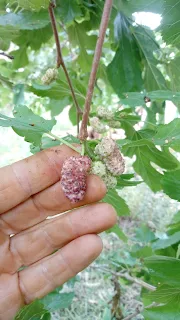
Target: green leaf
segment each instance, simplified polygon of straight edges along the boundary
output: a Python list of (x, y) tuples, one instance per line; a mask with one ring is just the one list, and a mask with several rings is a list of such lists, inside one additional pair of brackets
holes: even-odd
[(103, 315), (102, 320), (111, 320), (112, 319), (111, 310), (107, 308), (104, 310), (104, 311)]
[(154, 256), (152, 257), (146, 258), (144, 261), (145, 266), (149, 269), (149, 272), (152, 278), (156, 283), (165, 284), (176, 287), (180, 287), (180, 275), (179, 271), (180, 265), (180, 260), (173, 258), (162, 256)]
[(51, 111), (51, 116), (54, 117), (60, 114), (61, 114), (61, 113), (64, 109), (64, 108), (68, 106), (70, 102), (69, 103), (69, 98), (67, 97), (63, 98), (65, 99), (59, 100), (55, 100), (51, 99), (48, 106), (47, 106)]
[(67, 1), (60, 0), (58, 6), (58, 12), (63, 23), (66, 24), (70, 24), (72, 23), (74, 19), (81, 17), (82, 13), (79, 5), (76, 0), (65, 0)]
[(167, 234), (167, 238), (163, 239), (160, 239), (153, 243), (152, 246), (152, 247), (154, 250), (167, 248), (168, 247), (172, 245), (180, 242), (180, 231), (173, 234), (174, 235), (170, 235), (168, 236)]
[(111, 228), (107, 231), (107, 233), (111, 233), (111, 232), (116, 234), (119, 238), (120, 239), (125, 242), (129, 241), (128, 240), (127, 236), (126, 236), (120, 227), (116, 224), (116, 225)]
[(24, 84), (19, 84), (15, 85), (13, 89), (14, 93), (14, 97), (13, 101), (14, 105), (23, 105), (24, 103)]
[(158, 61), (154, 56), (154, 52), (160, 49), (156, 41), (153, 32), (146, 28), (140, 26), (133, 28), (133, 33), (139, 47), (145, 60), (146, 71), (145, 76), (145, 88), (148, 90), (156, 90), (167, 89), (167, 87), (165, 79), (162, 74), (157, 67)]
[(24, 307), (17, 313), (14, 320), (32, 320), (41, 319), (41, 315), (42, 316), (47, 313), (47, 311), (44, 307), (43, 303), (37, 300), (32, 303), (31, 304)]
[(170, 44), (174, 46), (180, 47), (180, 23), (179, 16), (180, 8), (180, 4), (178, 0), (168, 0), (164, 1), (164, 9), (162, 17), (161, 26), (160, 24), (159, 30), (160, 30), (164, 40), (167, 44)]
[(135, 235), (136, 240), (137, 240), (143, 243), (147, 243), (151, 242), (156, 239), (155, 235), (146, 225), (142, 225), (141, 227), (136, 230), (136, 237)]
[(175, 103), (175, 104), (180, 101), (180, 92), (174, 92), (166, 90), (156, 90), (158, 91), (146, 92), (147, 91), (141, 92), (131, 92), (127, 93), (126, 98), (120, 100), (122, 104), (128, 105), (132, 107), (141, 106), (145, 106), (145, 97), (148, 97), (152, 102), (157, 101), (162, 101), (169, 100)]
[(137, 186), (137, 185), (142, 183), (144, 181), (129, 181), (129, 178), (128, 180), (124, 179), (123, 179), (122, 175), (118, 177), (117, 180), (117, 184), (116, 189), (122, 189), (124, 187)]
[(71, 43), (73, 46), (78, 48), (77, 53), (77, 61), (82, 69), (86, 72), (89, 72), (91, 69), (93, 55), (88, 54), (87, 50), (89, 49), (94, 50), (96, 45), (96, 41), (97, 37), (92, 35), (90, 36), (86, 33), (90, 30), (87, 30), (86, 25), (82, 23), (80, 24), (76, 22), (75, 23), (67, 29), (68, 33), (69, 39)]
[(180, 169), (178, 170), (171, 171), (169, 172), (165, 172), (164, 175), (161, 180), (162, 185), (163, 189), (163, 191), (171, 198), (180, 201)]
[[(159, 125), (157, 128), (157, 132), (153, 138), (154, 141), (156, 145), (165, 145), (172, 148), (177, 145), (180, 144), (180, 119), (178, 118), (176, 119), (175, 119), (168, 124), (164, 125)], [(175, 148), (176, 150), (176, 147)]]
[(45, 309), (49, 311), (49, 312), (53, 312), (59, 309), (61, 309), (68, 308), (72, 302), (73, 298), (74, 298), (74, 294), (73, 292), (67, 293), (60, 293), (55, 291), (42, 298), (41, 301), (44, 305)]
[(29, 61), (27, 53), (26, 46), (22, 46), (20, 49), (13, 51), (11, 51), (11, 55), (14, 57), (13, 66), (16, 69), (22, 68), (26, 66), (27, 64), (28, 66)]
[(19, 3), (17, 4), (24, 9), (31, 10), (40, 11), (42, 8), (47, 9), (49, 5), (50, 0), (19, 0), (15, 1)]
[[(64, 74), (62, 70), (59, 70), (59, 73), (58, 80), (52, 84), (48, 86), (46, 85), (42, 85), (34, 83), (30, 86), (28, 87), (28, 91), (32, 92), (36, 95), (40, 97), (48, 97), (54, 100), (63, 100), (66, 98), (68, 98), (71, 104), (73, 102), (70, 89)], [(76, 79), (71, 78), (72, 82), (75, 93), (80, 106), (83, 106), (84, 104), (86, 92), (86, 88), (82, 82)]]
[(123, 1), (115, 0), (115, 4), (118, 9), (124, 12), (131, 17), (132, 13), (137, 12), (150, 12), (162, 14), (163, 8), (164, 0), (158, 0), (160, 1), (153, 0), (149, 2), (148, 0), (148, 2), (144, 0), (138, 0), (134, 1), (134, 0)]
[(146, 320), (172, 320), (179, 319), (180, 311), (180, 310), (179, 306), (172, 304), (168, 304), (164, 306), (162, 306), (152, 307), (147, 309), (143, 312), (144, 318)]
[(109, 190), (104, 199), (103, 198), (103, 202), (105, 202), (111, 204), (115, 209), (119, 217), (120, 216), (128, 216), (130, 213), (129, 207), (127, 205), (124, 199), (123, 199), (118, 195), (117, 191), (113, 190)]
[[(62, 143), (60, 141), (53, 139), (52, 139), (48, 137), (42, 137), (41, 142), (42, 143), (38, 146), (35, 146), (33, 143), (30, 147), (30, 149), (31, 153), (35, 154), (36, 153), (46, 149), (61, 145)], [(79, 139), (71, 135), (69, 135), (62, 138), (62, 139), (68, 142), (73, 144), (74, 143), (80, 143)]]
[(177, 305), (177, 306), (179, 305), (179, 301), (180, 289), (163, 284), (163, 285), (158, 286), (156, 290), (155, 291), (148, 294), (145, 294), (144, 297), (149, 299), (150, 301), (155, 302), (159, 304), (161, 303), (166, 304), (173, 304), (174, 306)]
[(69, 118), (73, 126), (75, 126), (77, 123), (77, 115), (76, 108), (73, 106), (72, 106), (69, 111)]
[[(134, 153), (136, 156), (136, 160), (133, 166), (135, 170), (143, 179), (147, 183), (151, 189), (155, 192), (162, 189), (161, 181), (162, 175), (152, 166), (152, 162), (160, 167), (165, 169), (170, 170), (174, 169), (178, 167), (179, 163), (173, 155), (166, 150), (161, 150), (163, 151), (158, 150), (152, 142), (146, 139), (140, 139), (142, 140), (137, 140), (122, 147), (123, 152), (127, 155), (132, 156)], [(132, 152), (131, 150), (132, 147)]]
[(12, 127), (17, 134), (24, 137), (26, 141), (34, 143), (34, 145), (37, 145), (41, 143), (41, 138), (43, 133), (48, 133), (52, 128), (55, 125), (56, 121), (54, 120), (46, 120), (37, 115), (36, 115), (29, 109), (25, 106), (15, 106), (14, 110), (14, 114), (15, 118), (11, 118), (4, 115), (0, 114), (0, 126), (7, 127)]
[(39, 13), (29, 12), (23, 11), (25, 12), (20, 12), (16, 14), (14, 13), (10, 13), (3, 15), (0, 16), (0, 26), (5, 27), (9, 26), (22, 30), (31, 30), (40, 29), (46, 27), (50, 22), (48, 14), (46, 11), (43, 11)]
[(140, 259), (152, 256), (153, 255), (153, 251), (151, 247), (149, 246), (140, 247), (138, 246), (134, 246), (132, 249), (131, 254), (132, 256), (137, 258)]
[(107, 73), (109, 81), (117, 95), (121, 96), (123, 93), (133, 91), (140, 91), (142, 88), (142, 82), (139, 51), (134, 39), (131, 35), (129, 31), (130, 25), (124, 16), (119, 13), (115, 20), (115, 31), (119, 41), (119, 46), (114, 57), (112, 61), (107, 68)]

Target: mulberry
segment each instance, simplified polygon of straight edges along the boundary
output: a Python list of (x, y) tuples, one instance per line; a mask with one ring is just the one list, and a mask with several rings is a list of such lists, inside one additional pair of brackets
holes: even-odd
[(118, 146), (115, 141), (110, 138), (106, 137), (104, 138), (103, 138), (101, 142), (96, 146), (95, 150), (95, 154), (97, 154), (104, 163), (105, 163), (106, 167), (112, 175), (116, 176), (120, 175), (124, 172), (125, 168), (125, 162), (122, 156)]
[(98, 133), (105, 133), (107, 131), (106, 126), (102, 123), (101, 122), (98, 117), (94, 117), (90, 119), (90, 124), (93, 129)]
[(118, 147), (118, 145), (114, 150), (112, 154), (104, 159), (104, 162), (107, 168), (114, 176), (118, 176), (122, 174), (124, 172), (125, 168), (125, 162)]
[(111, 139), (107, 137), (104, 137), (101, 141), (95, 148), (95, 154), (97, 154), (101, 159), (110, 155), (111, 155), (111, 154), (114, 150), (116, 146), (116, 143)]
[(43, 83), (43, 84), (47, 85), (51, 84), (54, 80), (56, 80), (58, 76), (58, 72), (57, 69), (53, 69), (49, 68), (46, 72), (45, 74), (41, 79)]
[(107, 169), (104, 163), (100, 161), (96, 161), (92, 163), (92, 168), (90, 173), (98, 176), (102, 179), (105, 184), (107, 189), (115, 189), (117, 185), (117, 181), (116, 177), (113, 176)]
[(82, 156), (78, 158), (76, 157), (71, 157), (66, 160), (63, 165), (61, 173), (61, 185), (65, 195), (70, 201), (71, 203), (75, 203), (81, 201), (84, 197), (86, 192), (87, 186), (87, 175), (91, 168), (91, 161), (89, 157), (85, 156)]
[(114, 116), (114, 112), (111, 110), (104, 108), (106, 107), (99, 106), (97, 109), (97, 114), (99, 118), (102, 118), (106, 120), (113, 120)]
[(102, 179), (104, 182), (108, 191), (110, 189), (115, 189), (117, 185), (117, 178), (111, 174), (109, 173), (107, 173)]
[(106, 175), (106, 168), (105, 164), (100, 161), (96, 161), (92, 163), (92, 164), (91, 174), (93, 174), (97, 175), (102, 178), (102, 177)]
[(121, 122), (119, 121), (111, 121), (108, 123), (109, 127), (114, 128), (120, 128), (121, 126)]

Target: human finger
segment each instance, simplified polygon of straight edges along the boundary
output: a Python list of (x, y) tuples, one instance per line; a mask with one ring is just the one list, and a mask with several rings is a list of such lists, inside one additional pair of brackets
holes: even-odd
[(0, 276), (0, 296), (1, 300), (0, 309), (0, 319), (7, 320), (12, 320), (19, 309), (24, 304), (29, 304), (34, 300), (42, 297), (46, 295), (57, 287), (63, 284), (85, 268), (96, 259), (101, 252), (102, 248), (102, 240), (96, 235), (85, 235), (74, 240), (54, 254), (49, 256), (29, 267), (13, 275), (5, 274)]
[(1, 181), (0, 186), (0, 214), (7, 211), (28, 199), (30, 196), (35, 194), (47, 188), (55, 183), (60, 179), (61, 171), (62, 166), (65, 159), (73, 155), (78, 156), (78, 153), (77, 153), (68, 147), (64, 145), (52, 148), (51, 148), (38, 153), (26, 159), (17, 162), (9, 166), (0, 169), (0, 177)]
[(94, 175), (90, 175), (87, 180), (87, 190), (85, 196), (83, 200), (77, 203), (73, 204), (66, 198), (59, 182), (35, 195), (31, 197), (23, 203), (5, 213), (0, 216), (0, 230), (9, 235), (19, 233), (19, 232), (39, 223), (44, 220), (49, 216), (52, 216), (69, 210), (75, 208), (88, 204), (99, 201), (104, 197), (106, 192), (106, 188), (103, 182), (99, 177)]
[(3, 247), (0, 247), (0, 255), (2, 258), (0, 262), (0, 272), (7, 272), (12, 273), (17, 271), (20, 267), (29, 265), (47, 256), (56, 250), (62, 247), (76, 238), (88, 234), (96, 234), (106, 230), (113, 226), (116, 223), (117, 217), (115, 210), (111, 205), (104, 203), (96, 203), (98, 204), (89, 205), (72, 211), (53, 219), (47, 220), (11, 238), (7, 237), (6, 241), (8, 241), (6, 246), (7, 250), (5, 253)]

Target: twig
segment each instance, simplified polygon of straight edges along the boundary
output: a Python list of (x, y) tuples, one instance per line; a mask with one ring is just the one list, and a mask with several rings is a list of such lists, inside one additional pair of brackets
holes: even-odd
[(142, 308), (138, 307), (136, 311), (137, 312), (135, 312), (132, 314), (131, 314), (128, 316), (122, 319), (125, 320), (130, 320), (135, 318), (133, 317), (135, 317), (141, 313), (144, 309), (148, 309), (152, 307), (157, 306), (157, 303), (153, 302), (153, 303), (143, 308), (142, 306)]
[(139, 309), (141, 308), (137, 308), (136, 312), (135, 312), (124, 318), (122, 319), (125, 320), (129, 320), (133, 319), (143, 311)]
[(122, 320), (123, 316), (122, 311), (120, 306), (121, 294), (121, 289), (120, 284), (118, 280), (118, 279), (117, 275), (115, 278), (114, 276), (112, 280), (114, 285), (115, 294), (112, 299), (112, 313), (114, 317), (115, 315), (116, 320)]
[(94, 56), (92, 68), (89, 81), (87, 94), (86, 98), (85, 105), (82, 122), (80, 132), (80, 140), (83, 141), (88, 137), (87, 127), (90, 110), (93, 93), (96, 80), (96, 77), (99, 64), (102, 52), (102, 49), (106, 32), (108, 24), (112, 6), (113, 2), (113, 0), (106, 0), (103, 12), (100, 28), (99, 32), (99, 36), (97, 42)]
[(115, 272), (111, 270), (99, 267), (100, 266), (92, 266), (92, 268), (97, 268), (101, 270), (103, 272), (108, 272), (114, 276), (123, 278), (127, 280), (137, 284), (146, 289), (150, 291), (155, 291), (156, 289), (156, 287), (151, 285), (150, 284), (145, 282), (142, 280), (135, 277), (133, 277), (127, 273), (117, 272)]
[(83, 113), (78, 103), (73, 87), (70, 77), (67, 70), (63, 59), (60, 41), (58, 33), (56, 20), (54, 12), (55, 5), (56, 6), (54, 2), (51, 2), (49, 6), (49, 14), (51, 22), (55, 40), (56, 44), (57, 52), (57, 68), (58, 68), (62, 67), (66, 77), (69, 87), (70, 88), (73, 100), (76, 107), (77, 113), (77, 131), (79, 135), (79, 128), (80, 116)]
[(8, 54), (7, 54), (4, 52), (0, 52), (0, 56), (1, 55), (9, 59), (13, 60), (14, 58), (14, 56), (12, 56)]

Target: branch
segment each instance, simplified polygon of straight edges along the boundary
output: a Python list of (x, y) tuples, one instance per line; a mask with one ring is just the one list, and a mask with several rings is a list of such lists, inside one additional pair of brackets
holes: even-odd
[(83, 113), (80, 107), (76, 98), (76, 97), (71, 80), (69, 76), (68, 72), (63, 59), (60, 41), (58, 33), (56, 20), (54, 12), (54, 9), (56, 6), (54, 2), (49, 4), (49, 14), (51, 22), (55, 40), (56, 44), (57, 52), (57, 68), (61, 68), (59, 67), (62, 66), (64, 72), (73, 98), (74, 103), (76, 107), (77, 113), (77, 118), (78, 132), (79, 134), (79, 129), (80, 115)]
[(151, 285), (150, 284), (145, 282), (142, 280), (135, 277), (133, 277), (127, 273), (119, 272), (115, 272), (111, 270), (104, 268), (102, 268), (98, 266), (92, 266), (92, 268), (98, 268), (103, 272), (108, 272), (114, 276), (123, 278), (127, 280), (137, 284), (146, 289), (150, 291), (155, 291), (156, 289), (156, 287)]
[(12, 56), (8, 54), (7, 54), (4, 52), (0, 52), (0, 56), (1, 55), (11, 60), (15, 59), (14, 58), (14, 56)]
[(143, 311), (139, 309), (141, 308), (137, 308), (136, 312), (135, 312), (132, 314), (131, 314), (128, 316), (122, 319), (125, 320), (129, 320), (133, 319)]
[(102, 52), (102, 49), (106, 32), (108, 24), (112, 6), (113, 2), (113, 0), (106, 0), (104, 8), (100, 27), (98, 40), (97, 41), (94, 57), (92, 68), (89, 81), (87, 94), (85, 103), (85, 107), (81, 126), (80, 133), (80, 140), (83, 141), (88, 137), (87, 127), (90, 110), (92, 99), (96, 78), (98, 68)]
[(153, 303), (143, 308), (138, 307), (136, 311), (137, 312), (135, 312), (132, 314), (131, 314), (128, 316), (122, 319), (125, 320), (129, 320), (133, 319), (138, 315), (145, 309), (146, 309), (157, 306), (157, 305), (154, 301)]

